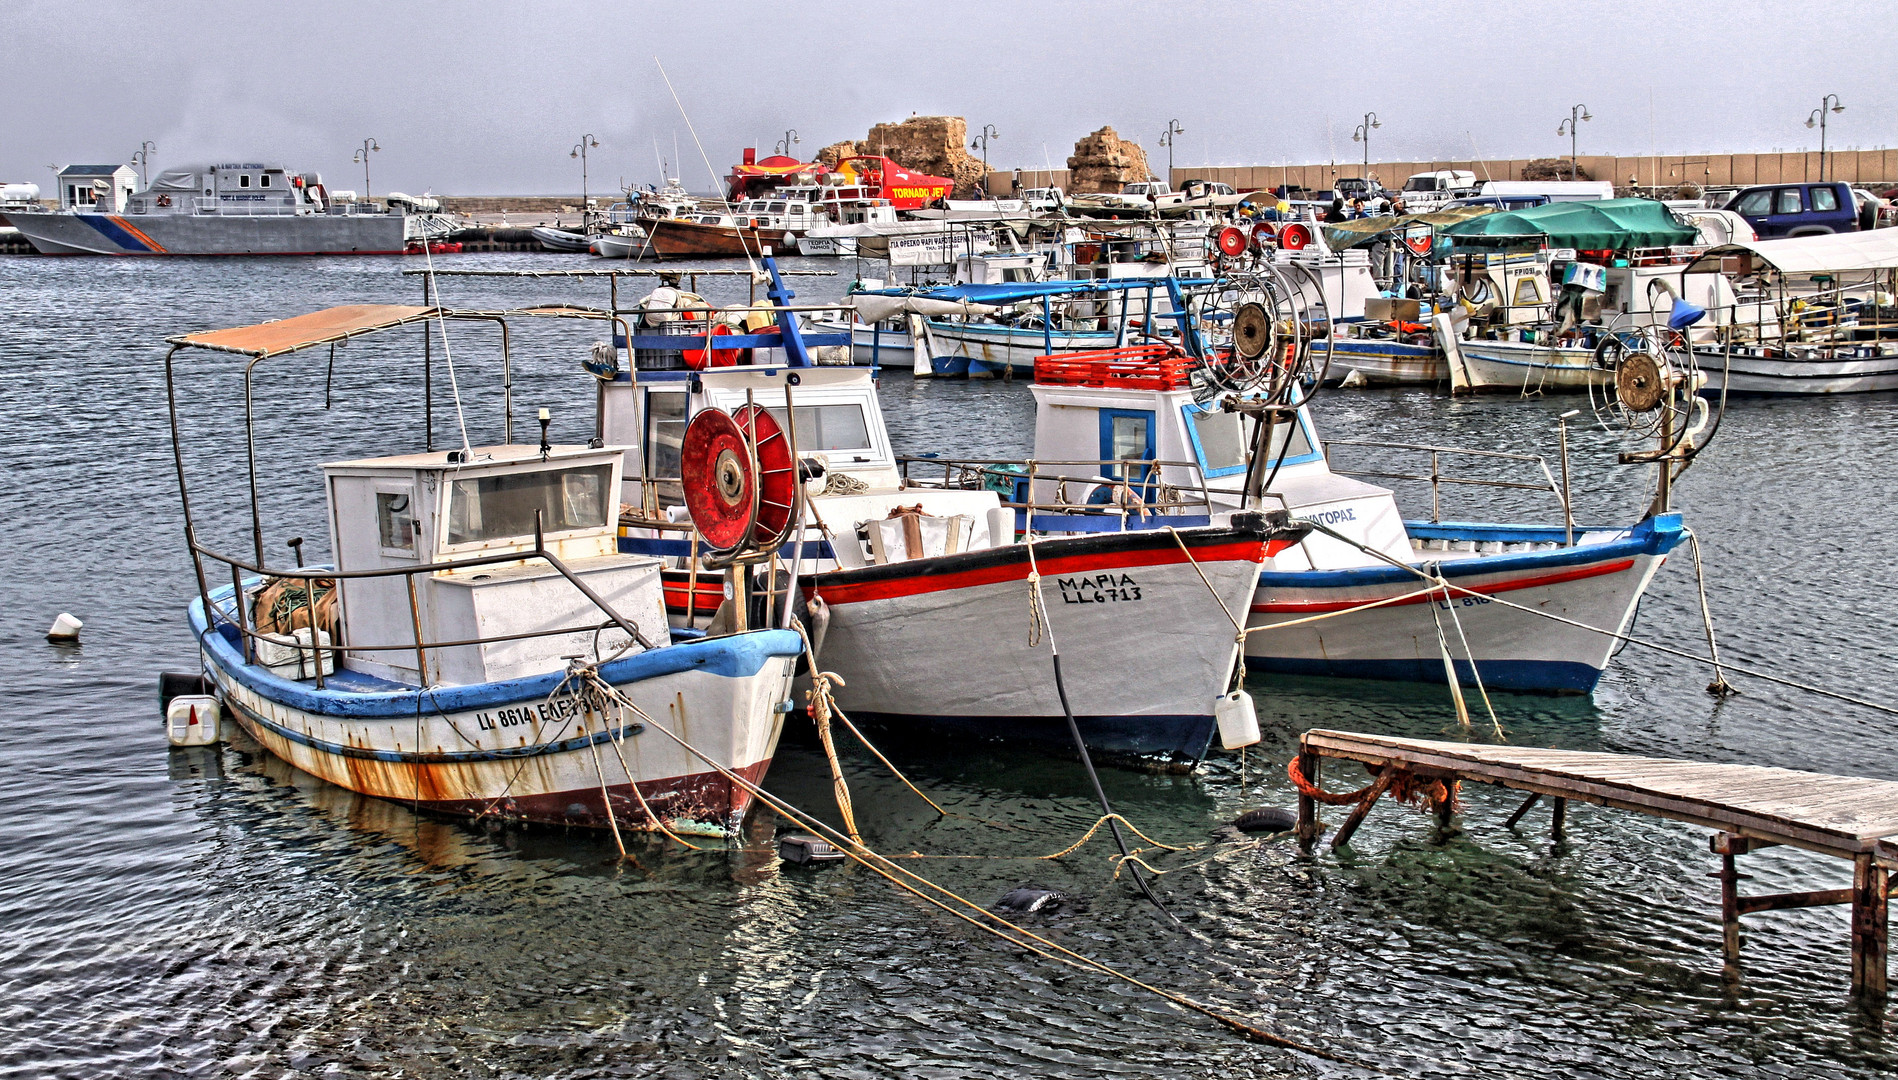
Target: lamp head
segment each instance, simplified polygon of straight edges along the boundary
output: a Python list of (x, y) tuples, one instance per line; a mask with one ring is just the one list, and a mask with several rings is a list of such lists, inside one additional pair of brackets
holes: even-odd
[(1586, 121), (1592, 121), (1592, 116), (1588, 111), (1584, 110), (1581, 116), (1581, 120)]
[(1832, 108), (1832, 112), (1837, 113), (1841, 113), (1846, 110), (1842, 104), (1835, 104)]
[(1381, 128), (1381, 120), (1377, 119), (1374, 117), (1371, 123), (1371, 128)]
[(1362, 141), (1362, 129), (1354, 131), (1352, 138), (1354, 142)]
[(1810, 115), (1805, 124), (1808, 129), (1815, 127), (1815, 119)]

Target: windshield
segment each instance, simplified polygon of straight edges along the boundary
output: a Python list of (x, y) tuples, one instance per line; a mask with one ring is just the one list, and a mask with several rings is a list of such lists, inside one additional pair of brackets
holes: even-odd
[(603, 464), (558, 470), (545, 470), (454, 480), (449, 512), (448, 544), (453, 545), (533, 536), (538, 519), (545, 533), (604, 527), (608, 505), (606, 493), (613, 466)]
[(1404, 190), (1408, 192), (1422, 192), (1439, 190), (1440, 181), (1434, 177), (1412, 177), (1406, 181)]

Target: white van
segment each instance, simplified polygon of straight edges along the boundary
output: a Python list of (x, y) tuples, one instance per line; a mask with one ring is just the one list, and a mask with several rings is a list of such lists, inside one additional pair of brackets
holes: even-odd
[(1438, 170), (1409, 176), (1400, 194), (1409, 212), (1424, 212), (1439, 208), (1454, 198), (1472, 193), (1477, 185), (1474, 172), (1456, 170)]
[(1491, 181), (1483, 182), (1476, 194), (1480, 197), (1496, 197), (1501, 198), (1535, 196), (1544, 196), (1548, 202), (1594, 201), (1614, 199), (1614, 183), (1607, 181)]

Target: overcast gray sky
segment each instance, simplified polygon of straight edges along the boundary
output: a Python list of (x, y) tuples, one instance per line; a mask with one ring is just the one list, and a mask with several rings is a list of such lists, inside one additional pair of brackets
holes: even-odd
[(1378, 113), (1373, 160), (1566, 155), (1556, 125), (1580, 102), (1595, 116), (1581, 127), (1581, 152), (1639, 154), (1817, 149), (1817, 134), (1802, 125), (1823, 94), (1839, 93), (1848, 111), (1832, 117), (1831, 148), (1898, 144), (1898, 4), (1890, 2), (1434, 3), (1424, 0), (1250, 4), (1164, 0), (1094, 2), (835, 0), (766, 3), (380, 2), (6, 0), (0, 45), (7, 81), (0, 178), (50, 186), (47, 164), (124, 162), (144, 139), (158, 144), (153, 167), (263, 156), (359, 190), (352, 148), (374, 136), (373, 190), (473, 194), (577, 192), (581, 172), (568, 153), (584, 132), (599, 139), (589, 158), (594, 190), (656, 179), (677, 138), (686, 185), (709, 190), (708, 171), (659, 72), (662, 62), (719, 175), (747, 144), (764, 151), (794, 127), (802, 154), (912, 113), (961, 115), (1000, 129), (989, 155), (994, 167), (1062, 166), (1077, 137), (1108, 123), (1164, 161), (1157, 137), (1171, 117), (1182, 121), (1176, 164), (1265, 164), (1359, 158), (1351, 133), (1367, 109)]

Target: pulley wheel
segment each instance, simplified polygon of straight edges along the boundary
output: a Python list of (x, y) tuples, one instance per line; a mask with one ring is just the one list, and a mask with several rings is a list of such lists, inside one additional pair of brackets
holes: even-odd
[(749, 543), (769, 549), (782, 543), (791, 526), (796, 504), (797, 472), (788, 437), (774, 416), (756, 404), (739, 409), (733, 418), (739, 428), (754, 440), (757, 466), (757, 508)]
[(1268, 348), (1271, 334), (1271, 318), (1262, 305), (1255, 303), (1244, 303), (1237, 308), (1233, 321), (1233, 337), (1235, 353), (1242, 359), (1248, 361), (1254, 360), (1263, 355)]
[(1616, 367), (1615, 384), (1617, 397), (1622, 406), (1631, 412), (1642, 413), (1652, 412), (1660, 406), (1665, 391), (1660, 365), (1649, 352), (1631, 352), (1621, 359)]
[(1228, 226), (1220, 230), (1217, 237), (1217, 245), (1221, 253), (1229, 257), (1236, 257), (1244, 254), (1248, 246), (1248, 238), (1246, 233), (1239, 228)]
[(754, 473), (745, 433), (733, 416), (709, 407), (696, 413), (686, 429), (681, 448), (681, 475), (684, 498), (695, 528), (714, 549), (727, 551), (739, 548), (751, 536), (760, 508), (758, 477)]

